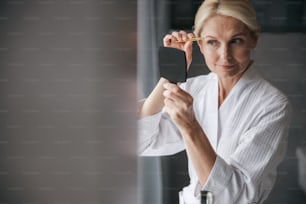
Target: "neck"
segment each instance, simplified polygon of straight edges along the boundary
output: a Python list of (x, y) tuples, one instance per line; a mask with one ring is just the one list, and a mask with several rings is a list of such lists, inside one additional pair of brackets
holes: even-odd
[(219, 79), (219, 91), (218, 89), (219, 95), (219, 100), (218, 98), (219, 103), (219, 107), (220, 107), (226, 98), (229, 94), (232, 89), (239, 80), (244, 73), (249, 67), (252, 63), (252, 60), (248, 65), (245, 70), (238, 75), (234, 77), (220, 78)]
[(219, 107), (220, 107), (226, 98), (229, 94), (232, 89), (238, 81), (240, 79), (225, 80), (227, 79), (219, 79)]

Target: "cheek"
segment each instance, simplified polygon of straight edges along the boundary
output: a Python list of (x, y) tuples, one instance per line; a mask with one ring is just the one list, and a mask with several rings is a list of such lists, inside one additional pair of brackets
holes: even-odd
[(237, 51), (235, 54), (235, 59), (238, 61), (242, 61), (240, 62), (247, 61), (250, 59), (250, 49), (244, 49)]
[(214, 52), (211, 52), (206, 50), (205, 52), (205, 49), (202, 53), (205, 59), (206, 64), (210, 67), (214, 65), (218, 59), (218, 55)]

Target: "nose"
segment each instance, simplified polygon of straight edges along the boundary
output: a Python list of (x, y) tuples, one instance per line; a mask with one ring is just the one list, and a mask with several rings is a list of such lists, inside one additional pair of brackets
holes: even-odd
[(220, 51), (221, 53), (220, 54), (222, 59), (224, 60), (228, 60), (232, 59), (232, 52), (229, 46), (228, 45), (224, 45), (220, 47), (221, 50)]

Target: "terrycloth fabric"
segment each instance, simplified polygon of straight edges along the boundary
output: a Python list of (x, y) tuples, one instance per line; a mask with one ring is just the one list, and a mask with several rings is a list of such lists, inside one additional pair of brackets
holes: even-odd
[[(202, 127), (217, 155), (216, 161), (205, 186), (200, 186), (192, 162), (188, 160), (190, 184), (181, 191), (185, 203), (192, 203), (199, 198), (200, 189), (212, 192), (214, 196), (214, 204), (236, 204), (261, 203), (266, 199), (274, 184), (276, 177), (276, 168), (284, 157), (286, 151), (288, 128), (290, 120), (290, 106), (286, 97), (278, 90), (260, 76), (253, 65), (244, 74), (231, 91), (221, 106), (218, 109), (218, 77), (214, 73), (189, 79), (180, 86), (194, 97), (194, 112), (199, 123)], [(140, 155), (145, 156), (172, 155), (185, 149), (184, 140), (166, 112), (162, 111), (159, 113), (139, 120), (139, 147)]]

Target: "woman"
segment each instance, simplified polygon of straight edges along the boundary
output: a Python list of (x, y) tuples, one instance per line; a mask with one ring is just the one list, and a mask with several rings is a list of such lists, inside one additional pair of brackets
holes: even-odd
[(276, 177), (276, 169), (285, 154), (290, 111), (290, 106), (286, 97), (258, 74), (250, 56), (251, 50), (255, 48), (259, 34), (259, 27), (256, 21), (256, 15), (252, 6), (248, 0), (206, 0), (200, 7), (195, 18), (195, 33), (175, 32), (164, 37), (164, 46), (185, 50), (188, 68), (192, 60), (192, 38), (200, 37), (198, 44), (211, 74), (195, 77), (180, 85), (172, 84), (162, 77), (152, 92), (141, 107), (139, 125), (140, 149), (142, 155), (165, 155), (174, 154), (186, 149), (189, 167), (190, 185), (186, 187), (179, 193), (180, 199), (180, 204), (192, 204), (199, 203), (201, 190), (211, 191), (214, 196), (214, 204), (234, 204), (263, 203), (273, 187)]

